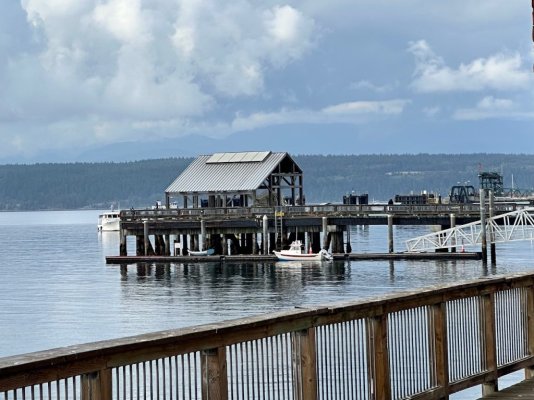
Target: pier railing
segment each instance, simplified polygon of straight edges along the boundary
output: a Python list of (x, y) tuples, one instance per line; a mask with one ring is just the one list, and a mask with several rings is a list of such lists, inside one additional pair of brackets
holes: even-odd
[[(329, 204), (326, 205), (286, 206), (276, 207), (237, 207), (215, 208), (171, 208), (124, 210), (120, 213), (121, 221), (132, 221), (144, 219), (155, 220), (167, 220), (196, 217), (210, 217), (241, 218), (245, 217), (254, 218), (261, 218), (265, 215), (272, 216), (276, 213), (281, 213), (285, 216), (292, 217), (327, 216), (333, 217), (338, 216), (373, 216), (390, 214), (399, 216), (408, 215), (430, 216), (443, 215), (447, 216), (453, 213), (459, 217), (463, 216), (478, 217), (480, 213), (480, 207), (476, 204), (453, 204), (419, 205), (353, 205)], [(519, 206), (514, 203), (495, 204), (494, 211), (496, 215), (517, 210)]]
[(365, 301), (349, 302), (323, 307), (300, 308), (289, 311), (195, 327), (161, 332), (34, 353), (0, 359), (0, 399), (306, 399), (442, 399), (455, 392), (480, 384), (485, 395), (498, 389), (498, 377), (525, 368), (528, 377), (532, 376), (534, 361), (534, 273), (474, 281), (453, 286), (437, 287)]

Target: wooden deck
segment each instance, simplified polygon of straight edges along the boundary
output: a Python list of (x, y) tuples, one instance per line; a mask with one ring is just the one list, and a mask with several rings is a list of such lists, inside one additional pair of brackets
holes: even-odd
[[(202, 257), (194, 256), (106, 256), (106, 264), (131, 264), (141, 262), (166, 263), (201, 263), (212, 262), (216, 263), (231, 262), (276, 262), (277, 258), (273, 255), (215, 255)], [(339, 253), (333, 254), (334, 260), (350, 260), (354, 261), (377, 260), (481, 260), (481, 252), (449, 253), (438, 253), (357, 253), (343, 254)]]
[(481, 398), (479, 399), (517, 399), (521, 399), (525, 400), (534, 399), (534, 379), (529, 379), (518, 383), (501, 391), (495, 393)]

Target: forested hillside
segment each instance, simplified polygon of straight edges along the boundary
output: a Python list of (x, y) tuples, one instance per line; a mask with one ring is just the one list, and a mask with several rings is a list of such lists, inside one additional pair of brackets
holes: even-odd
[[(512, 174), (515, 188), (529, 189), (534, 187), (534, 155), (473, 154), (469, 155), (437, 155), (421, 154), (416, 155), (352, 155), (348, 156), (328, 155), (301, 155), (293, 157), (304, 172), (305, 195), (308, 203), (323, 202), (340, 202), (343, 195), (354, 191), (358, 193), (369, 193), (370, 200), (386, 201), (396, 194), (416, 193), (426, 190), (446, 196), (451, 186), (461, 182), (469, 181), (477, 188), (479, 170), (503, 172), (505, 187), (512, 187)], [(163, 200), (165, 189), (193, 159), (187, 158), (173, 158), (122, 163), (83, 163), (61, 164), (0, 165), (0, 210), (76, 209), (85, 208), (108, 208), (112, 203), (123, 208), (149, 206), (157, 200)]]

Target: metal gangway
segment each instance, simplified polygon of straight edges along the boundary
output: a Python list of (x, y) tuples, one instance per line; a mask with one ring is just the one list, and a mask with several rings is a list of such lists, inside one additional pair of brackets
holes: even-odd
[(478, 221), (454, 227), (414, 238), (406, 241), (406, 247), (408, 252), (427, 252), (439, 249), (447, 249), (458, 248), (462, 249), (466, 246), (473, 246), (482, 244), (484, 233), (486, 234), (486, 239), (488, 243), (502, 243), (514, 241), (530, 240), (534, 240), (534, 207), (529, 207), (489, 218), (485, 218), (485, 233), (480, 220)]

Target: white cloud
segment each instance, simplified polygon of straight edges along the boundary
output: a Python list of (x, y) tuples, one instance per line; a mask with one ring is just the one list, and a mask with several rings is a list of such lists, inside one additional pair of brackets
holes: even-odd
[(397, 100), (379, 101), (360, 101), (343, 103), (327, 107), (322, 110), (323, 113), (327, 115), (351, 115), (374, 114), (394, 115), (402, 113), (405, 107), (409, 102), (408, 100), (396, 99)]
[(534, 81), (531, 74), (523, 65), (521, 56), (517, 53), (513, 54), (499, 53), (486, 58), (479, 58), (467, 64), (462, 64), (456, 69), (447, 66), (442, 58), (434, 53), (426, 41), (422, 40), (411, 43), (408, 49), (415, 57), (416, 63), (415, 77), (412, 83), (413, 88), (417, 91), (422, 93), (437, 92), (468, 91), (480, 91), (488, 89), (503, 91), (520, 90), (526, 90)]
[[(379, 93), (382, 93), (390, 91), (393, 89), (393, 85), (377, 85), (367, 80), (359, 80), (361, 81), (354, 82), (350, 84), (350, 88), (356, 90), (364, 89)], [(397, 84), (394, 85), (397, 86)]]
[(141, 0), (110, 0), (106, 3), (97, 4), (93, 10), (92, 17), (96, 23), (100, 25), (117, 39), (125, 43), (144, 41), (149, 41), (150, 37), (149, 28), (146, 21), (147, 16), (142, 9)]
[(172, 42), (180, 59), (186, 61), (190, 70), (194, 71), (198, 78), (213, 85), (216, 91), (215, 95), (233, 97), (259, 94), (264, 88), (265, 76), (270, 69), (278, 69), (301, 57), (312, 48), (316, 34), (315, 22), (298, 10), (288, 5), (269, 8), (262, 8), (253, 3), (243, 0), (237, 0), (230, 2), (221, 2), (214, 0), (208, 0), (204, 2), (186, 1), (181, 2), (179, 12), (173, 25)]
[(301, 109), (293, 110), (282, 110), (278, 112), (268, 113), (256, 113), (246, 116), (238, 115), (233, 121), (231, 125), (231, 132), (235, 132), (256, 129), (261, 127), (292, 124), (318, 124), (339, 123), (358, 124), (368, 122), (377, 118), (381, 119), (402, 114), (405, 108), (411, 101), (398, 98), (393, 100), (377, 101), (357, 101), (337, 104), (325, 107), (320, 110)]
[(426, 107), (422, 110), (425, 115), (430, 118), (433, 117), (434, 117), (440, 113), (441, 109), (439, 106), (436, 106), (432, 107)]
[(456, 111), (453, 116), (456, 120), (472, 120), (497, 119), (530, 119), (534, 118), (534, 112), (522, 110), (515, 102), (509, 99), (495, 98), (492, 96), (487, 96), (482, 99), (472, 108), (463, 108)]
[(34, 34), (33, 48), (16, 48), (14, 39), (2, 36), (4, 29), (0, 29), (0, 45), (5, 40), (11, 40), (0, 51), (0, 60), (7, 60), (0, 67), (0, 85), (5, 95), (0, 102), (0, 135), (15, 129), (20, 131), (1, 152), (6, 152), (26, 146), (27, 151), (40, 151), (48, 147), (67, 148), (77, 142), (82, 145), (134, 139), (154, 135), (180, 136), (186, 130), (194, 131), (194, 121), (206, 116), (226, 101), (241, 97), (263, 95), (267, 75), (302, 57), (313, 47), (317, 29), (314, 20), (290, 5), (272, 5), (246, 0), (218, 1), (172, 0), (22, 0), (20, 6), (25, 13), (28, 27)]

